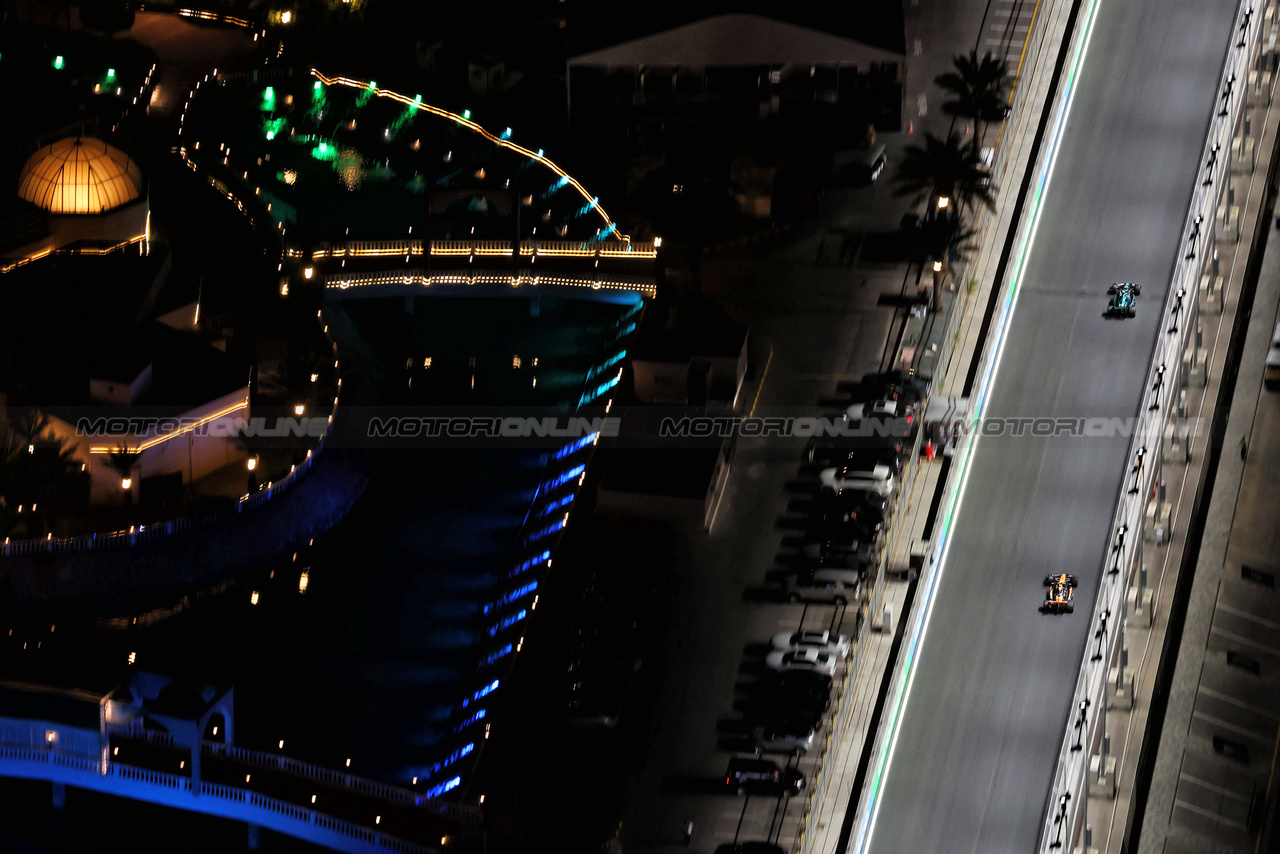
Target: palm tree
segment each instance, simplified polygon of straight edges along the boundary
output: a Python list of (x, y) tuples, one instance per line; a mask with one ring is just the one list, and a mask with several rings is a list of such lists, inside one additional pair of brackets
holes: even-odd
[(893, 178), (898, 188), (895, 194), (899, 196), (914, 196), (917, 204), (929, 197), (931, 207), (939, 206), (938, 199), (946, 198), (946, 207), (958, 202), (962, 209), (978, 201), (993, 211), (995, 206), (995, 186), (991, 184), (989, 173), (984, 169), (979, 147), (975, 140), (965, 144), (953, 131), (945, 141), (926, 132), (924, 146), (908, 146)]
[(976, 230), (968, 228), (961, 217), (954, 214), (950, 216), (935, 216), (924, 219), (912, 232), (906, 248), (909, 260), (919, 264), (922, 273), (927, 267), (933, 274), (933, 310), (940, 313), (942, 309), (940, 293), (943, 282), (954, 265), (966, 259), (974, 247), (968, 242), (976, 235)]
[(953, 115), (959, 115), (981, 120), (987, 117), (1002, 116), (1007, 104), (1007, 94), (1010, 83), (1008, 62), (996, 58), (988, 51), (980, 59), (975, 48), (966, 56), (957, 56), (952, 60), (956, 70), (939, 76), (933, 82), (953, 97), (942, 104), (943, 111)]
[[(132, 471), (141, 456), (141, 452), (131, 452), (125, 444), (119, 444), (115, 451), (108, 454), (109, 465), (119, 474), (123, 488), (125, 481), (131, 481)], [(125, 488), (125, 506), (132, 506), (132, 493), (129, 488)]]
[[(51, 527), (59, 509), (77, 503), (87, 495), (88, 476), (84, 471), (84, 464), (75, 457), (76, 450), (50, 431), (50, 419), (43, 412), (31, 407), (16, 408), (16, 413), (11, 420), (0, 421), (0, 506), (14, 510), (18, 507), (40, 507), (37, 515)], [(9, 528), (18, 520), (10, 519)]]

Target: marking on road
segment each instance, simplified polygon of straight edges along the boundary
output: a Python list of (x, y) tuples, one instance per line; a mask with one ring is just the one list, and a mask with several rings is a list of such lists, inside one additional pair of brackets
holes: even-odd
[(1280, 630), (1280, 623), (1273, 622), (1248, 612), (1222, 603), (1218, 603), (1215, 609), (1249, 620), (1267, 628)]
[(1231, 723), (1216, 717), (1205, 714), (1199, 711), (1193, 711), (1193, 717), (1244, 736), (1252, 738), (1265, 744), (1273, 739), (1269, 736), (1260, 734), (1246, 728)]
[(927, 101), (926, 94), (923, 93), (918, 96), (917, 105), (918, 115), (923, 116), (927, 115)]
[(913, 39), (913, 55), (918, 56), (922, 55), (922, 41), (919, 39)]
[(1247, 829), (1243, 823), (1225, 817), (1220, 813), (1204, 809), (1180, 800), (1175, 800), (1175, 807), (1180, 807), (1201, 815), (1212, 819), (1220, 823), (1236, 827), (1242, 829)]
[(1249, 803), (1250, 798), (1197, 777), (1188, 774), (1184, 772), (1180, 772), (1180, 779), (1185, 780), (1194, 785), (1200, 787), (1245, 803)]
[(1203, 694), (1268, 718), (1272, 720), (1280, 721), (1280, 715), (1277, 715), (1274, 711), (1246, 703), (1219, 691), (1200, 686), (1198, 690)]

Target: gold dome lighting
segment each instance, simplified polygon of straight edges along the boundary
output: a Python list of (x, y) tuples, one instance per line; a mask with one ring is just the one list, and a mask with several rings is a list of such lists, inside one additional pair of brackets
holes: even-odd
[(128, 155), (98, 139), (79, 137), (64, 139), (41, 148), (27, 160), (20, 173), (18, 193), (21, 198), (55, 214), (99, 214), (139, 198), (142, 179), (138, 166)]

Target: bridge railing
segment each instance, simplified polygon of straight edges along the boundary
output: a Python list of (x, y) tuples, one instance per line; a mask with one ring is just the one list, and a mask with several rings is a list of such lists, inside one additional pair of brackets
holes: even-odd
[[(656, 258), (658, 244), (654, 242), (608, 241), (589, 242), (577, 241), (530, 241), (520, 241), (519, 252), (520, 256), (622, 259), (651, 261)], [(422, 256), (425, 244), (419, 239), (401, 239), (397, 240), (364, 240), (335, 243), (323, 242), (317, 244), (311, 253), (312, 260), (416, 256)], [(511, 241), (489, 240), (433, 240), (427, 244), (427, 253), (432, 256), (489, 256), (512, 257)]]
[[(81, 777), (83, 787), (124, 797), (135, 797), (129, 792), (102, 785), (102, 778), (114, 778), (145, 789), (150, 787), (189, 795), (193, 806), (206, 813), (246, 819), (246, 807), (281, 817), (303, 826), (315, 826), (333, 835), (360, 842), (341, 850), (372, 850), (395, 852), (399, 854), (430, 854), (434, 850), (312, 809), (278, 800), (249, 789), (201, 781), (197, 790), (190, 777), (166, 773), (110, 761), (104, 768), (101, 763), (77, 754), (67, 754), (57, 749), (0, 743), (0, 777), (8, 772), (7, 763), (17, 762), (58, 767)], [(309, 838), (306, 834), (293, 832), (294, 828), (278, 825), (273, 828), (286, 834)], [(222, 811), (212, 806), (219, 803), (232, 805), (236, 808)], [(172, 806), (172, 796), (166, 796), (161, 802)], [(30, 777), (30, 769), (22, 769), (22, 777)], [(65, 781), (66, 774), (57, 776)]]
[[(464, 824), (477, 825), (482, 819), (482, 811), (476, 807), (425, 798), (420, 792), (308, 763), (279, 754), (273, 754), (219, 742), (203, 741), (201, 749), (202, 755), (221, 757), (267, 770), (280, 770), (302, 778), (315, 780), (324, 784), (359, 792), (392, 803), (422, 806), (433, 812)], [(173, 747), (176, 743), (170, 734), (145, 729), (134, 721), (127, 727), (112, 727), (112, 731), (155, 744)]]
[(324, 281), (327, 290), (346, 291), (353, 288), (369, 288), (404, 286), (429, 287), (436, 285), (502, 285), (514, 288), (526, 286), (533, 287), (541, 286), (562, 287), (598, 291), (629, 291), (652, 297), (657, 295), (653, 277), (627, 277), (612, 275), (608, 278), (598, 278), (534, 274), (526, 271), (516, 274), (506, 271), (486, 269), (469, 270), (465, 272), (431, 272), (418, 268), (394, 272), (351, 273), (344, 271), (326, 275)]

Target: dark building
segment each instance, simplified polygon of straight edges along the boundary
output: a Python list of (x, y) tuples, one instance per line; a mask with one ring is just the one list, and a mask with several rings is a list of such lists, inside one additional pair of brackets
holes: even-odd
[(836, 148), (847, 147), (871, 125), (882, 131), (901, 130), (904, 51), (901, 12), (896, 3), (860, 4), (858, 12), (831, 15), (829, 6), (803, 2), (787, 5), (738, 3), (708, 13), (708, 4), (697, 4), (697, 11), (660, 7), (653, 12), (619, 21), (586, 13), (569, 19), (569, 105), (571, 121), (590, 116), (593, 128), (625, 126), (642, 136), (651, 126), (684, 121), (709, 121), (745, 125), (776, 120), (809, 132), (828, 135)]

